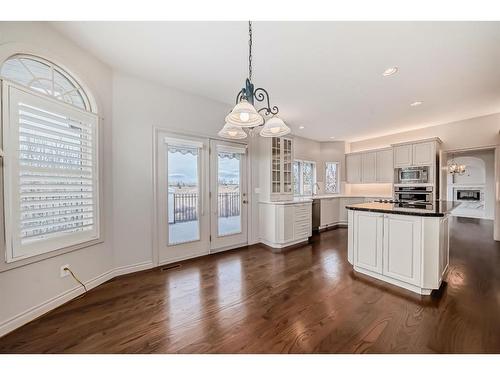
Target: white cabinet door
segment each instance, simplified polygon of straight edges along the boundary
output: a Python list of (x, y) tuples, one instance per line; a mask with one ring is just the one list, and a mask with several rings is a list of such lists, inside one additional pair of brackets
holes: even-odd
[(361, 161), (361, 154), (354, 154), (350, 155), (346, 155), (346, 181), (349, 183), (361, 183), (362, 178)]
[(276, 216), (278, 221), (276, 224), (277, 229), (276, 242), (281, 243), (285, 243), (293, 241), (294, 239), (295, 220), (294, 215), (294, 205), (282, 205), (275, 208), (279, 212)]
[(339, 201), (339, 222), (346, 223), (347, 221), (348, 216), (347, 209), (344, 207), (349, 204), (349, 199), (347, 198), (340, 198)]
[(376, 182), (376, 173), (377, 169), (376, 158), (376, 152), (369, 152), (361, 154), (362, 176), (362, 183), (372, 183)]
[(436, 161), (435, 152), (435, 146), (434, 142), (425, 142), (423, 143), (419, 143), (413, 144), (413, 165), (418, 166), (425, 166), (434, 165)]
[(417, 216), (395, 215), (385, 215), (384, 222), (384, 256), (383, 275), (415, 285), (420, 285), (421, 277), (421, 246), (422, 218)]
[(353, 241), (354, 253), (354, 266), (378, 273), (382, 273), (382, 258), (383, 236), (383, 214), (370, 212), (356, 211), (354, 215), (353, 233), (354, 237)]
[(363, 203), (365, 202), (364, 198), (340, 198), (339, 201), (339, 217), (338, 221), (342, 223), (346, 223), (347, 221), (348, 215), (348, 211), (346, 208), (347, 205), (357, 204), (359, 203)]
[(321, 227), (337, 223), (339, 219), (339, 198), (330, 198), (328, 199), (321, 199), (321, 206), (320, 225)]
[(407, 145), (396, 146), (393, 148), (394, 154), (394, 167), (398, 168), (403, 167), (407, 167), (412, 166), (413, 158), (413, 147), (412, 143)]
[(393, 153), (392, 149), (388, 149), (386, 150), (376, 151), (376, 181), (380, 183), (392, 183), (394, 176)]

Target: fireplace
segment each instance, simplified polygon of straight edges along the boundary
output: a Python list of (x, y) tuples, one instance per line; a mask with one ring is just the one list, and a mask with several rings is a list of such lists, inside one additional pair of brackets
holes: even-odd
[(482, 189), (478, 188), (456, 188), (455, 191), (455, 199), (456, 201), (467, 202), (480, 202), (484, 200), (483, 193)]

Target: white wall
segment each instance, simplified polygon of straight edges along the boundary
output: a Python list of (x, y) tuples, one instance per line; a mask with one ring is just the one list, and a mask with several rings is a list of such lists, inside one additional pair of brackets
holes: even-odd
[[(113, 267), (111, 217), (112, 209), (111, 192), (112, 188), (111, 173), (111, 131), (112, 113), (111, 108), (112, 86), (112, 77), (110, 68), (80, 49), (56, 32), (47, 23), (25, 22), (0, 22), (0, 56), (15, 51), (20, 52), (33, 51), (70, 69), (73, 74), (86, 84), (96, 98), (99, 109), (100, 123), (104, 130), (102, 145), (103, 178), (104, 242), (100, 244), (20, 267), (0, 272), (0, 336), (10, 330), (30, 320), (82, 292), (75, 282), (69, 277), (62, 279), (59, 275), (61, 265), (68, 264), (82, 280), (93, 285)], [(0, 262), (5, 267), (3, 256)]]
[(317, 181), (320, 188), (319, 194), (324, 192), (325, 162), (336, 162), (340, 163), (340, 177), (339, 179), (341, 182), (345, 180), (345, 142), (341, 141), (324, 142), (320, 142), (301, 137), (295, 136), (294, 139), (294, 159), (310, 161), (314, 161), (316, 164), (316, 169)]
[(156, 127), (172, 131), (191, 132), (201, 135), (215, 136), (222, 126), (224, 118), (230, 106), (142, 80), (122, 73), (114, 73), (113, 78), (113, 183), (113, 223), (115, 262), (116, 266), (126, 266), (153, 262), (153, 128)]

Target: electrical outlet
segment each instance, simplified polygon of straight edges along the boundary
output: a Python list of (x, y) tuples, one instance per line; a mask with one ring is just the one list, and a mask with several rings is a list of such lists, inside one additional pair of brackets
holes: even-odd
[(65, 268), (68, 268), (69, 270), (69, 265), (67, 264), (60, 267), (60, 277), (63, 278), (69, 276), (70, 274), (68, 270), (65, 270)]

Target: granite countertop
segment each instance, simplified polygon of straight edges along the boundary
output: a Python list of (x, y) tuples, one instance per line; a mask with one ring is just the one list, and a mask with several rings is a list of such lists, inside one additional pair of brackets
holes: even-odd
[(258, 203), (264, 204), (283, 205), (291, 204), (308, 203), (312, 203), (313, 200), (312, 197), (296, 197), (292, 200), (280, 201), (261, 201)]
[(388, 199), (392, 199), (392, 196), (374, 195), (360, 195), (338, 194), (325, 194), (323, 195), (314, 195), (310, 196), (296, 197), (292, 200), (282, 201), (261, 201), (258, 203), (267, 204), (279, 204), (284, 205), (289, 204), (308, 203), (314, 200), (324, 199), (339, 198), (371, 198)]
[(454, 209), (460, 205), (460, 203), (451, 201), (436, 201), (431, 204), (423, 205), (411, 205), (404, 203), (382, 203), (374, 202), (355, 204), (346, 206), (347, 209), (354, 210), (374, 212), (405, 215), (435, 217), (442, 217), (450, 213)]

